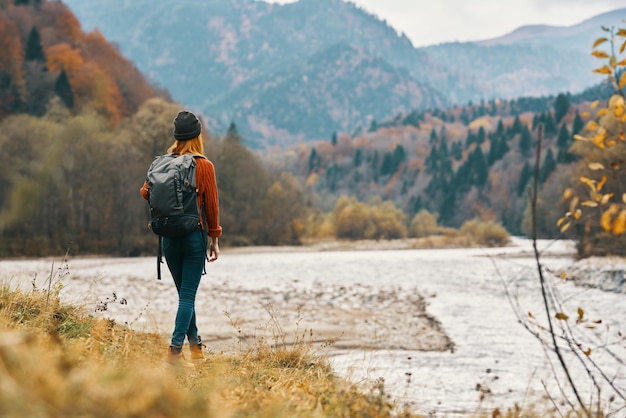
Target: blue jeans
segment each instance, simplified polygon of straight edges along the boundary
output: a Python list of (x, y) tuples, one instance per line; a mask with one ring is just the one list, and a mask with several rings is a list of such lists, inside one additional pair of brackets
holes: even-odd
[(195, 298), (205, 264), (206, 250), (206, 237), (204, 232), (199, 229), (183, 237), (177, 238), (163, 238), (163, 249), (168, 267), (173, 277), (179, 297), (178, 308), (175, 321), (175, 327), (172, 335), (171, 346), (183, 346), (186, 335), (190, 344), (198, 344), (198, 332), (196, 324), (195, 305)]

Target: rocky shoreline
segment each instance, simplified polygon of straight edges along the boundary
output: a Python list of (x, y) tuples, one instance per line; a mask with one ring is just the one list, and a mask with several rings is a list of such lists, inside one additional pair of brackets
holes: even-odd
[(593, 257), (577, 261), (565, 271), (567, 280), (571, 280), (578, 285), (582, 287), (587, 287), (600, 289), (605, 291), (626, 294), (626, 259), (619, 257)]

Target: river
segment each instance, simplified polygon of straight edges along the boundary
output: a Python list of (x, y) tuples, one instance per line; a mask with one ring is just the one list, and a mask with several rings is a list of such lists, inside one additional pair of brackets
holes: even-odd
[[(249, 317), (265, 314), (260, 302), (279, 295), (280, 300), (288, 301), (299, 295), (335, 295), (320, 299), (300, 297), (299, 305), (315, 305), (320, 300), (329, 300), (352, 289), (368, 298), (337, 299), (337, 303), (360, 304), (358, 308), (381, 314), (393, 306), (381, 306), (372, 295), (384, 292), (396, 294), (393, 305), (414, 303), (413, 295), (422, 295), (427, 303), (427, 312), (439, 321), (441, 327), (454, 344), (454, 348), (443, 352), (412, 349), (384, 348), (384, 344), (363, 344), (363, 348), (326, 349), (336, 372), (356, 382), (371, 382), (383, 377), (385, 390), (401, 405), (405, 404), (427, 416), (442, 417), (468, 416), (475, 412), (533, 402), (544, 394), (543, 381), (557, 398), (551, 370), (542, 346), (521, 324), (505, 291), (505, 283), (526, 322), (532, 316), (545, 324), (539, 279), (529, 240), (515, 239), (512, 246), (492, 249), (331, 251), (284, 248), (269, 250), (224, 250), (218, 262), (209, 264), (198, 294), (197, 310), (199, 326), (210, 323), (215, 333), (233, 334), (239, 326), (252, 335), (258, 328)], [(0, 260), (0, 275), (27, 288), (33, 280), (38, 287), (46, 286), (46, 279), (53, 271), (54, 281), (63, 283), (62, 296), (70, 302), (86, 304), (100, 315), (108, 315), (137, 329), (168, 333), (172, 322), (173, 303), (171, 279), (165, 267), (162, 282), (155, 280), (155, 258), (79, 258), (63, 262), (56, 260)], [(556, 278), (560, 271), (573, 263), (571, 243), (541, 242), (542, 263), (565, 303), (563, 309), (574, 319), (579, 306), (585, 310), (585, 319), (602, 319), (591, 340), (608, 346), (624, 359), (626, 355), (623, 320), (626, 316), (625, 294), (578, 287), (569, 281)], [(385, 339), (406, 333), (406, 318), (398, 317), (396, 325), (382, 324), (376, 332)], [(594, 351), (600, 364), (607, 364), (622, 389), (626, 386), (626, 370), (617, 369)], [(286, 319), (315, 332), (316, 319), (291, 315)]]

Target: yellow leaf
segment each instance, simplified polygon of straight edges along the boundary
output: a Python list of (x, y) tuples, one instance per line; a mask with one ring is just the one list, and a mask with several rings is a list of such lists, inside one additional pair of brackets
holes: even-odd
[(600, 117), (604, 116), (609, 113), (609, 109), (607, 108), (601, 108), (596, 114), (596, 118), (602, 118)]
[(570, 317), (566, 314), (561, 312), (555, 314), (555, 318), (561, 320), (566, 320)]
[(588, 122), (586, 126), (586, 129), (590, 131), (594, 131), (598, 129), (598, 125), (596, 121), (592, 120)]
[(568, 219), (564, 217), (560, 218), (557, 222), (557, 226), (559, 227)]
[(607, 180), (607, 176), (605, 174), (600, 181), (600, 182), (597, 183), (596, 190), (599, 191), (602, 189)]
[(621, 122), (626, 122), (626, 115), (624, 115), (623, 117), (622, 115)]
[(582, 217), (582, 213), (581, 209), (577, 209), (574, 213), (574, 219), (576, 220), (580, 219), (581, 215)]
[(585, 207), (597, 207), (598, 205), (598, 203), (594, 201), (585, 201), (584, 203), (583, 201), (581, 205)]
[(588, 141), (588, 139), (587, 138), (577, 134), (576, 134), (572, 137), (576, 140), (583, 141)]
[(592, 102), (590, 106), (590, 109), (594, 110), (598, 105), (599, 104), (599, 100), (596, 100)]
[(560, 276), (561, 279), (564, 280), (567, 278), (567, 272), (563, 271)]
[(571, 222), (568, 222), (562, 226), (560, 230), (561, 233), (563, 233), (567, 231), (571, 225)]
[[(617, 66), (626, 66), (626, 59), (625, 59), (621, 61), (620, 61), (615, 65)], [(622, 45), (622, 46), (626, 45), (626, 42)], [(620, 54), (624, 52), (622, 51), (620, 51)]]
[(606, 53), (607, 52), (594, 50), (595, 51), (592, 51), (591, 55), (595, 56), (597, 58), (604, 59), (609, 57), (610, 56)]
[(579, 180), (588, 186), (594, 191), (595, 191), (595, 181), (583, 176), (581, 176)]
[(592, 350), (593, 349), (589, 348), (585, 351), (583, 351), (586, 356), (590, 356), (592, 351)]
[(528, 312), (528, 316), (531, 318), (534, 318), (533, 314), (530, 312)]
[(606, 205), (613, 196), (614, 195), (613, 193), (603, 194), (600, 203), (602, 205)]
[(622, 44), (619, 51), (621, 55), (623, 53), (626, 48), (626, 41), (623, 43)]
[(626, 29), (621, 28), (617, 30), (616, 36), (622, 37), (626, 37)]
[(623, 72), (620, 78), (619, 84), (618, 87), (620, 90), (626, 86), (626, 72)]
[(605, 64), (605, 66), (593, 70), (593, 72), (601, 74), (610, 75), (612, 75), (612, 73), (611, 69), (607, 66)]
[(571, 200), (570, 204), (569, 209), (570, 212), (574, 212), (578, 206), (579, 200), (578, 196), (576, 196)]
[(606, 232), (610, 232), (612, 229), (612, 216), (617, 212), (618, 208), (616, 204), (612, 204), (601, 216), (600, 222), (602, 229)]
[(625, 192), (622, 196), (622, 200), (625, 204), (626, 202), (626, 194)]
[(573, 195), (573, 191), (571, 188), (567, 188), (564, 192), (563, 196), (563, 200), (565, 201), (569, 200), (572, 196)]
[[(623, 107), (625, 106), (616, 106), (614, 110), (614, 116), (617, 118), (621, 117), (624, 113), (625, 108)], [(626, 74), (626, 72), (623, 73)]]
[(596, 39), (593, 44), (592, 49), (594, 49), (598, 46), (607, 41), (608, 41), (608, 38), (604, 37), (603, 37)]
[(585, 111), (581, 113), (581, 117), (585, 119), (590, 117), (590, 112), (586, 111)]
[(612, 231), (614, 235), (623, 235), (626, 231), (626, 209), (623, 209), (618, 215), (615, 220), (613, 224), (613, 231)]
[(618, 144), (618, 142), (612, 139), (611, 139), (607, 141), (606, 142), (606, 146), (608, 147), (612, 147)]
[(600, 163), (589, 163), (588, 168), (595, 171), (598, 170), (602, 170), (606, 168)]
[(592, 141), (597, 147), (601, 149), (605, 149), (605, 146), (604, 141), (605, 141), (607, 137), (606, 134), (599, 133), (593, 137)]
[(577, 322), (579, 322), (583, 320), (584, 316), (584, 311), (583, 309), (579, 307), (577, 310), (578, 318)]

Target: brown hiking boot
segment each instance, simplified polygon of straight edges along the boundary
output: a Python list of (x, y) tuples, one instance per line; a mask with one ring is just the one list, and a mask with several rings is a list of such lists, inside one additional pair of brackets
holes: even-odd
[(204, 355), (203, 350), (206, 345), (202, 343), (201, 338), (202, 337), (198, 336), (198, 342), (195, 344), (190, 343), (189, 348), (190, 348), (191, 358), (193, 360), (201, 360), (205, 358)]
[(191, 363), (187, 362), (182, 351), (182, 346), (176, 346), (170, 345), (168, 352), (168, 362), (173, 365), (187, 367), (191, 368), (196, 367)]

